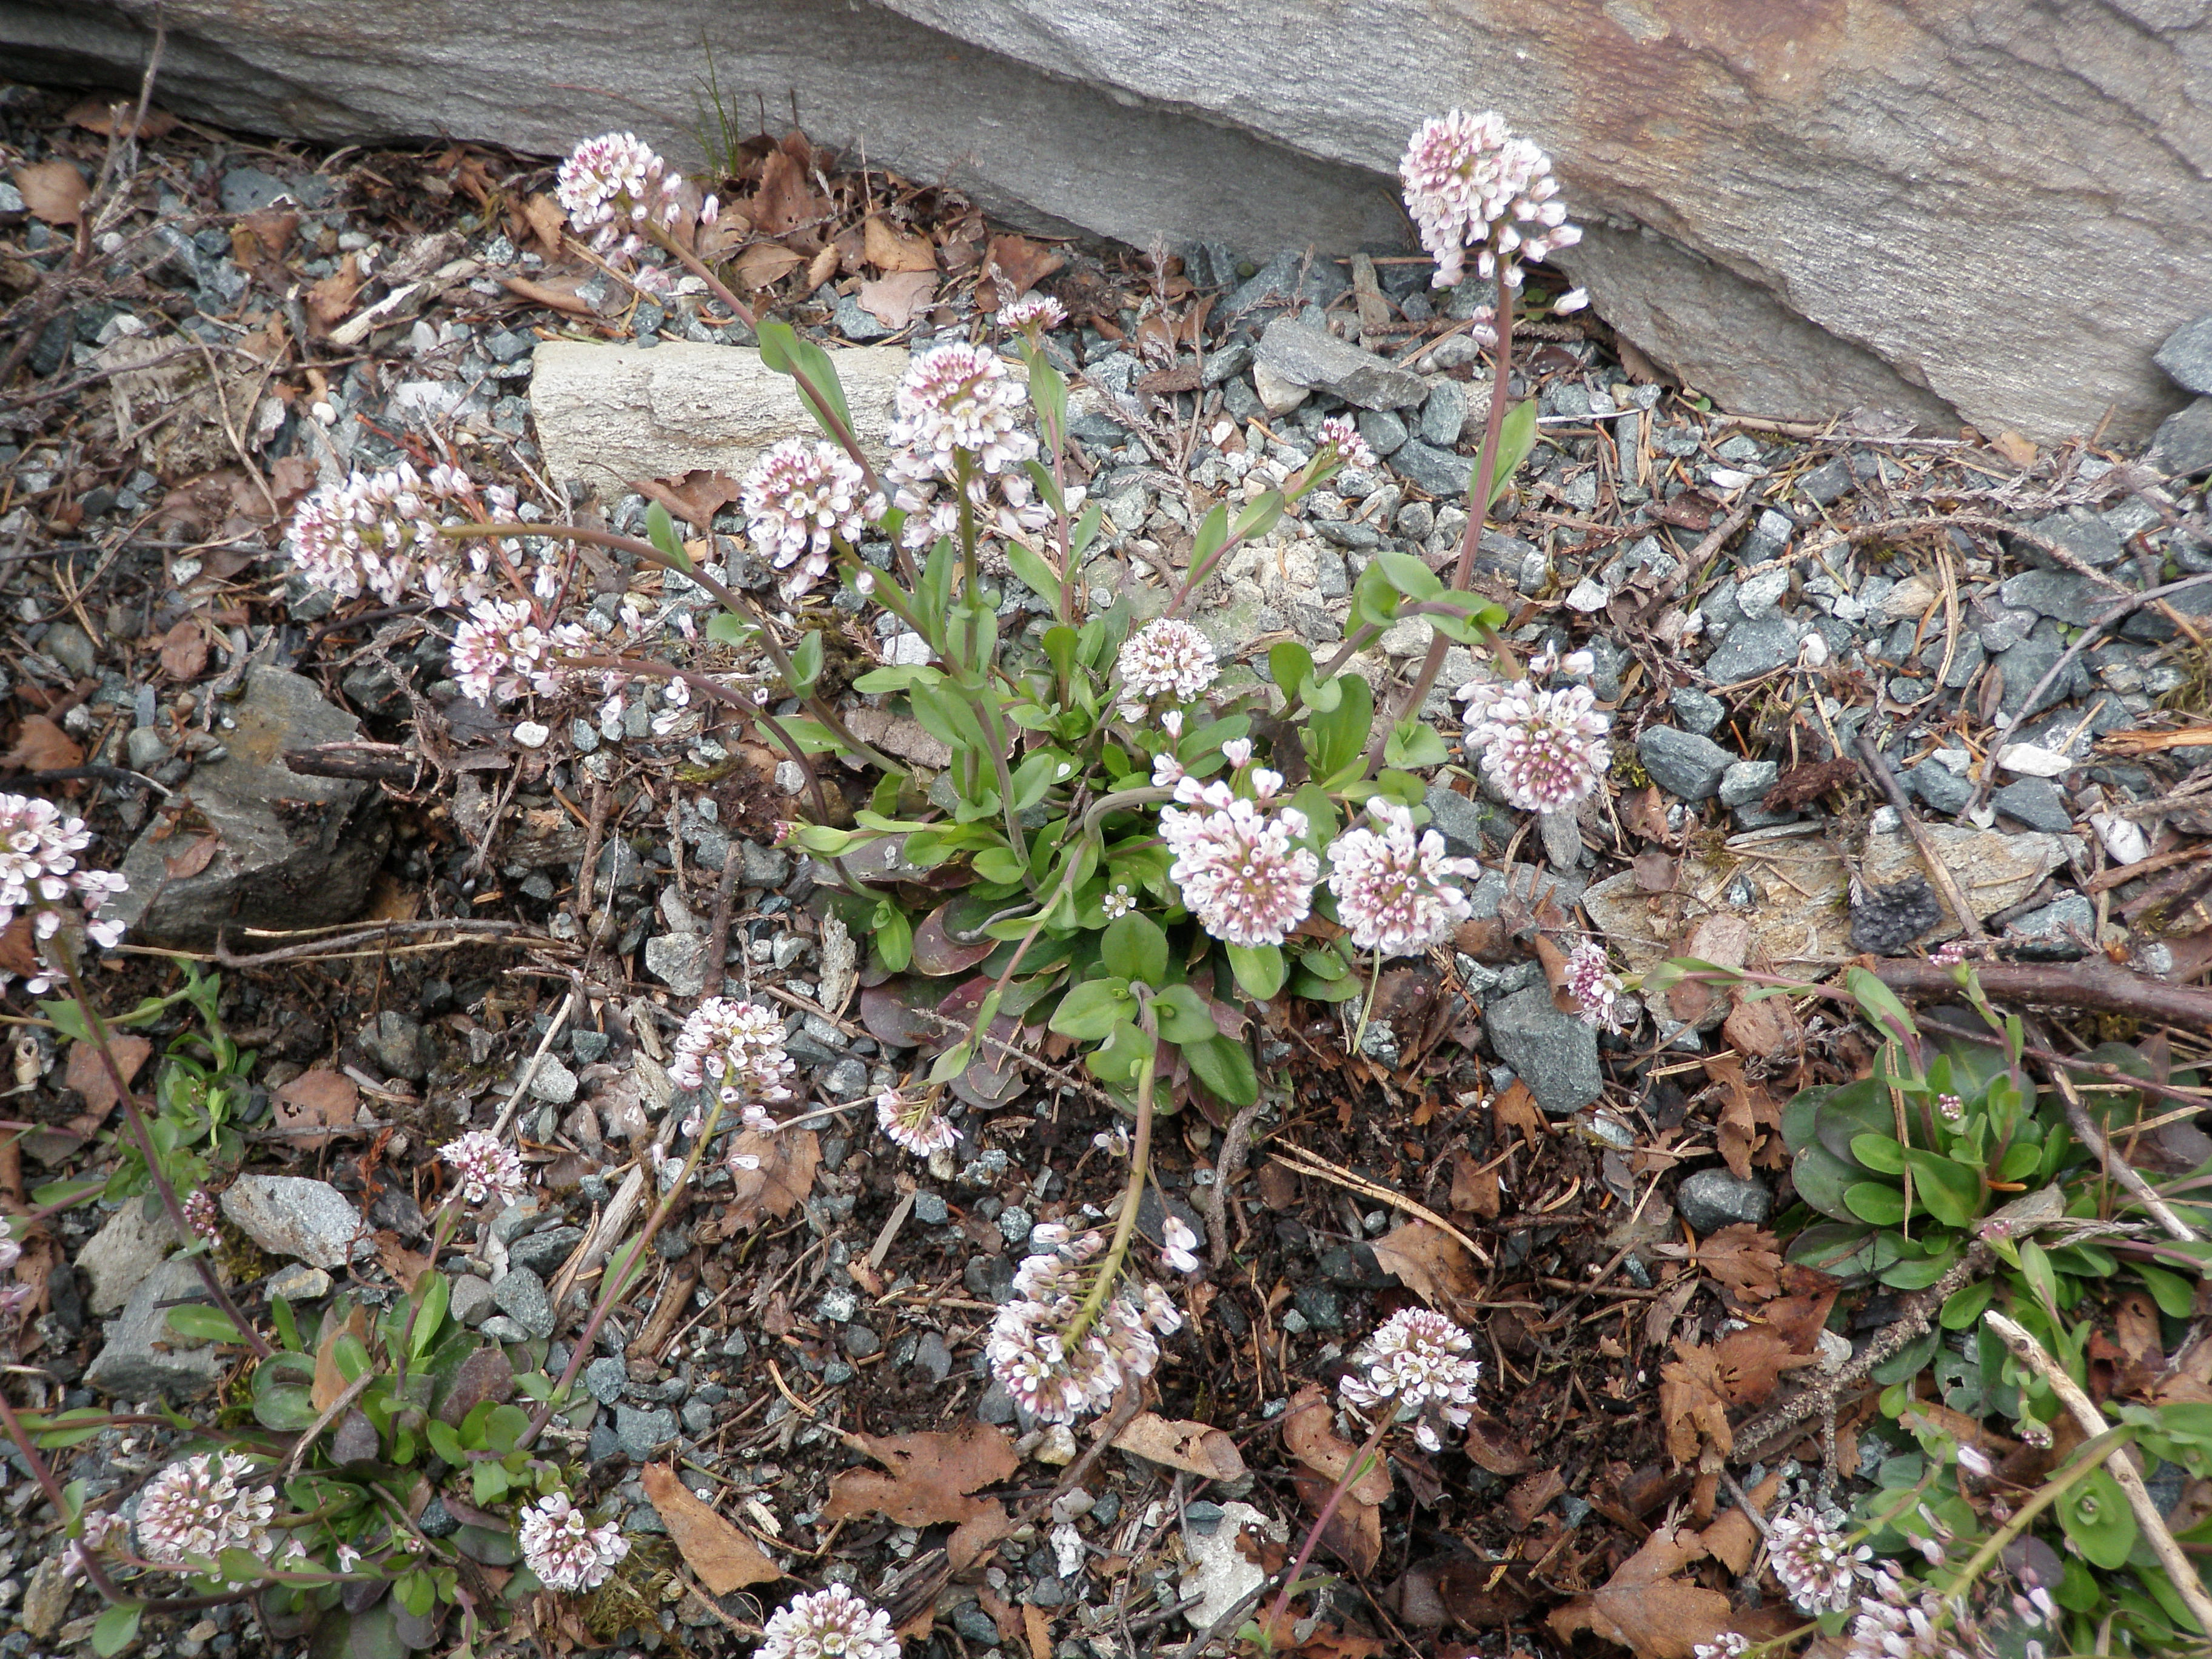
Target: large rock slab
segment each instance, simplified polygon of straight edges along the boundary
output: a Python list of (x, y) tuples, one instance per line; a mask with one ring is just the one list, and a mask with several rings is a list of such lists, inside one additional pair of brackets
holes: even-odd
[(814, 137), (922, 179), (950, 180), (990, 209), (1146, 246), (1212, 240), (1263, 256), (1288, 243), (1337, 253), (1404, 236), (1391, 173), (1416, 123), (1451, 106), (1497, 107), (1554, 155), (1589, 238), (1565, 262), (1626, 337), (1687, 382), (1740, 412), (1807, 417), (1863, 404), (2051, 439), (2088, 430), (2112, 404), (2108, 438), (2142, 440), (2182, 401), (2150, 359), (2172, 328), (2212, 308), (2211, 36), (2204, 0), (1971, 0), (1719, 7), (1665, 0), (1538, 7), (1493, 0), (615, 0), (391, 4), (391, 0), (0, 0), (0, 45), (14, 74), (137, 88), (158, 13), (167, 30), (160, 96), (183, 112), (260, 131), (350, 141), (441, 135), (556, 154), (593, 131), (629, 126), (683, 161), (697, 161), (691, 77), (669, 72), (669, 52), (709, 46), (732, 109), (795, 107)]
[(85, 1371), (85, 1385), (119, 1400), (137, 1400), (159, 1396), (179, 1401), (195, 1399), (211, 1392), (228, 1368), (216, 1347), (192, 1341), (175, 1333), (167, 1323), (168, 1306), (185, 1303), (212, 1303), (196, 1267), (190, 1260), (174, 1259), (159, 1264), (137, 1282), (120, 1317), (106, 1323), (105, 1346)]
[(163, 1261), (179, 1243), (175, 1230), (165, 1212), (149, 1216), (142, 1200), (130, 1198), (79, 1251), (75, 1265), (88, 1281), (87, 1307), (94, 1315), (110, 1315), (125, 1306), (137, 1286)]
[[(313, 681), (258, 665), (249, 670), (245, 696), (225, 708), (224, 758), (198, 765), (183, 788), (194, 813), (180, 830), (159, 819), (135, 843), (121, 866), (131, 887), (109, 908), (129, 925), (135, 943), (200, 949), (226, 928), (234, 941), (241, 928), (296, 929), (343, 922), (358, 913), (389, 840), (374, 786), (354, 781), (294, 775), (283, 762), (285, 750), (356, 738), (360, 722), (325, 701)], [(191, 873), (172, 873), (171, 860), (189, 870), (185, 852), (210, 833), (218, 839), (213, 855)]]
[[(767, 369), (757, 349), (673, 342), (647, 349), (560, 340), (540, 343), (534, 356), (531, 391), (532, 413), (550, 476), (607, 487), (706, 468), (743, 477), (763, 452), (784, 438), (820, 436), (788, 376)], [(862, 347), (835, 354), (836, 365), (864, 449), (882, 460), (895, 390), (911, 358), (903, 348)]]

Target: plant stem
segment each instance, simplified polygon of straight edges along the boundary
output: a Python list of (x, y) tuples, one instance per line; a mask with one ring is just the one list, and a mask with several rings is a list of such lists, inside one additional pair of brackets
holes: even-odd
[(1382, 1439), (1396, 1417), (1395, 1397), (1378, 1415), (1378, 1419), (1364, 1442), (1350, 1460), (1317, 1515), (1286, 1575), (1276, 1600), (1261, 1629), (1263, 1639), (1268, 1639), (1285, 1614), (1291, 1598), (1327, 1526), (1344, 1498), (1376, 1454)]
[(1062, 1335), (1063, 1349), (1073, 1353), (1105, 1306), (1113, 1291), (1136, 1227), (1149, 1162), (1158, 1060), (1157, 1024), (1147, 988), (1135, 986), (1140, 999), (1139, 1021), (1146, 1036), (1152, 1040), (1152, 1050), (1140, 1061), (1130, 1171), (1121, 1211), (1109, 1249), (1099, 1266), (1094, 1283)]
[[(51, 943), (77, 1007), (93, 1036), (94, 1046), (131, 1127), (151, 1179), (179, 1241), (189, 1240), (197, 1235), (164, 1169), (136, 1095), (126, 1082), (114, 1058), (107, 1025), (83, 988), (72, 945), (58, 935)], [(208, 1291), (257, 1358), (266, 1358), (275, 1352), (228, 1295), (205, 1253), (189, 1256)]]
[(1963, 1564), (1943, 1592), (1946, 1601), (1964, 1595), (1978, 1576), (2045, 1509), (2104, 1464), (2114, 1454), (2135, 1438), (2136, 1431), (2131, 1425), (2113, 1428), (2079, 1446), (2069, 1462), (2032, 1494), (2002, 1528), (1984, 1541), (1976, 1553)]
[[(25, 1463), (56, 1513), (57, 1523), (65, 1528), (70, 1524), (69, 1508), (64, 1493), (48, 1464), (22, 1426), (3, 1389), (0, 1389), (0, 1422), (24, 1459)], [(91, 1550), (81, 1551), (89, 1580), (109, 1602), (118, 1605), (137, 1604), (137, 1598), (128, 1596), (118, 1590)]]
[(609, 1273), (598, 1301), (577, 1339), (563, 1372), (517, 1442), (518, 1447), (528, 1448), (548, 1424), (569, 1390), (589, 1355), (599, 1332), (659, 1230), (672, 1212), (677, 1200), (686, 1193), (704, 1150), (715, 1134), (724, 1107), (718, 1091), (676, 1182), (660, 1200), (619, 1271)]
[[(1495, 326), (1497, 339), (1491, 399), (1458, 560), (1450, 585), (1454, 591), (1466, 590), (1492, 498), (1502, 440), (1502, 429), (1510, 392), (1515, 291), (1505, 281), (1507, 265), (1501, 260), (1498, 270)], [(1434, 632), (1421, 667), (1401, 703), (1396, 716), (1382, 726), (1367, 755), (1367, 770), (1370, 775), (1380, 763), (1382, 744), (1395, 725), (1419, 712), (1440, 670), (1449, 641), (1443, 633)]]
[(1378, 945), (1374, 952), (1370, 986), (1363, 1005), (1352, 1046), (1355, 1055), (1359, 1053), (1379, 988), (1382, 953)]

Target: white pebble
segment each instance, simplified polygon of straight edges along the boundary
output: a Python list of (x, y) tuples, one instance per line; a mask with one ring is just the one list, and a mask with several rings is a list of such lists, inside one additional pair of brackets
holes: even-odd
[(533, 720), (526, 720), (518, 724), (514, 729), (512, 734), (515, 742), (524, 748), (533, 750), (542, 748), (550, 738), (550, 732), (547, 726)]

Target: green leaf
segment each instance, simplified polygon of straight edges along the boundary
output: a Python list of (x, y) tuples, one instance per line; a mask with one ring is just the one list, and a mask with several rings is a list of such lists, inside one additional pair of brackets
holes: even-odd
[(1858, 1134), (1851, 1138), (1850, 1146), (1852, 1156), (1868, 1169), (1886, 1175), (1901, 1175), (1905, 1167), (1905, 1151), (1893, 1137), (1877, 1134)]
[(1188, 562), (1188, 568), (1194, 572), (1204, 570), (1210, 561), (1218, 554), (1227, 540), (1229, 530), (1226, 506), (1217, 504), (1205, 517), (1197, 532)]
[(1097, 538), (1103, 524), (1103, 507), (1100, 502), (1093, 501), (1086, 505), (1071, 529), (1070, 542), (1072, 558), (1079, 562)]
[(510, 1486), (506, 1471), (498, 1462), (481, 1461), (470, 1465), (473, 1500), (479, 1506), (496, 1504), (506, 1497)]
[(2058, 1306), (2056, 1275), (2048, 1254), (2031, 1238), (2017, 1241), (2021, 1275), (2045, 1309), (2055, 1316)]
[(1327, 1003), (1347, 1001), (1362, 994), (1362, 986), (1358, 980), (1347, 974), (1331, 980), (1319, 975), (1302, 963), (1291, 975), (1288, 988), (1292, 995), (1302, 999)]
[(195, 1304), (169, 1307), (167, 1316), (169, 1330), (194, 1342), (240, 1344), (246, 1340), (230, 1318), (219, 1309)]
[(832, 433), (832, 423), (823, 419), (817, 397), (844, 429), (853, 430), (853, 421), (832, 358), (818, 346), (800, 337), (788, 323), (773, 320), (763, 320), (757, 330), (761, 361), (770, 371), (788, 374), (799, 382), (800, 396), (826, 434)]
[(1443, 592), (1443, 583), (1424, 562), (1410, 555), (1385, 550), (1374, 555), (1370, 568), (1380, 568), (1391, 586), (1405, 597), (1417, 601), (1428, 599)]
[(435, 1603), (437, 1588), (430, 1572), (418, 1568), (404, 1573), (394, 1583), (392, 1593), (395, 1599), (410, 1614), (420, 1618), (428, 1614)]
[(692, 564), (668, 509), (657, 500), (648, 504), (646, 520), (647, 538), (657, 551), (684, 572), (691, 571)]
[(1015, 884), (1019, 882), (1027, 867), (1026, 861), (1011, 849), (1002, 847), (993, 847), (978, 853), (973, 861), (973, 868), (985, 881), (995, 884)]
[(1267, 533), (1281, 517), (1285, 503), (1280, 490), (1268, 490), (1246, 507), (1239, 515), (1231, 532), (1240, 542)]
[(1167, 988), (1155, 1000), (1153, 1006), (1162, 1039), (1180, 1046), (1204, 1042), (1219, 1033), (1205, 999), (1191, 985), (1179, 984)]
[(1880, 1225), (1895, 1226), (1903, 1220), (1905, 1212), (1903, 1196), (1898, 1188), (1881, 1183), (1860, 1182), (1847, 1187), (1843, 1194), (1844, 1202), (1852, 1217)]
[(446, 1275), (434, 1272), (427, 1274), (416, 1290), (417, 1310), (412, 1328), (410, 1341), (410, 1359), (419, 1361), (432, 1350), (447, 1315), (450, 1297), (450, 1283)]
[(2162, 1313), (2175, 1319), (2186, 1319), (2191, 1316), (2195, 1304), (2193, 1289), (2189, 1281), (2179, 1274), (2142, 1263), (2132, 1263), (2133, 1270), (2142, 1278)]
[(1153, 1063), (1154, 1046), (1135, 1024), (1125, 1019), (1111, 1027), (1105, 1042), (1085, 1057), (1086, 1066), (1103, 1082), (1122, 1085), (1133, 1085), (1141, 1066)]
[(1243, 1043), (1217, 1036), (1210, 1041), (1185, 1047), (1182, 1052), (1191, 1072), (1213, 1095), (1230, 1105), (1241, 1107), (1251, 1104), (1258, 1099), (1258, 1081), (1249, 1053)]
[[(1533, 449), (1537, 435), (1537, 409), (1534, 398), (1523, 400), (1507, 409), (1501, 423), (1500, 442), (1490, 495), (1481, 506), (1485, 514), (1510, 483), (1514, 472)], [(1468, 495), (1474, 494), (1471, 480)]]
[(278, 1295), (271, 1298), (271, 1315), (283, 1349), (295, 1352), (302, 1352), (305, 1346), (298, 1330), (295, 1318), (289, 1299)]
[(1442, 765), (1449, 759), (1449, 752), (1441, 735), (1434, 728), (1416, 718), (1399, 722), (1384, 745), (1384, 759), (1389, 766), (1405, 769), (1424, 769)]
[(1871, 1024), (1888, 1036), (1910, 1033), (1917, 1030), (1905, 1006), (1882, 981), (1864, 968), (1852, 967), (1846, 973), (1846, 986)]
[(1109, 924), (1101, 939), (1101, 962), (1109, 973), (1127, 981), (1158, 987), (1164, 981), (1170, 955), (1166, 938), (1159, 926), (1143, 914), (1133, 912)]
[(1305, 647), (1294, 641), (1285, 641), (1273, 645), (1268, 653), (1269, 670), (1275, 685), (1285, 694), (1293, 693), (1313, 672), (1312, 656)]
[(1115, 977), (1089, 980), (1074, 987), (1062, 999), (1049, 1020), (1049, 1030), (1080, 1042), (1093, 1042), (1108, 1036), (1116, 1024), (1127, 1020), (1134, 1006), (1126, 979)]
[(425, 1422), (424, 1431), (432, 1451), (447, 1463), (459, 1467), (467, 1462), (466, 1452), (453, 1428), (444, 1421), (433, 1418)]
[(1040, 597), (1051, 603), (1057, 611), (1061, 603), (1062, 583), (1042, 556), (1019, 540), (1010, 540), (1004, 544), (1006, 556), (1014, 574)]
[(1310, 673), (1297, 687), (1300, 702), (1314, 714), (1324, 714), (1334, 710), (1341, 701), (1343, 676), (1333, 676), (1316, 683)]
[(1939, 1316), (1939, 1323), (1946, 1330), (1962, 1330), (1978, 1322), (1993, 1297), (1996, 1285), (1992, 1279), (1984, 1279), (1962, 1286), (1945, 1300)]
[(91, 1634), (91, 1646), (100, 1659), (110, 1659), (131, 1644), (137, 1638), (143, 1609), (138, 1605), (118, 1605), (108, 1607), (95, 1621)]
[[(1984, 1196), (1984, 1186), (1978, 1173), (1942, 1155), (1916, 1149), (1904, 1149), (1902, 1155), (1912, 1175), (1914, 1200), (1942, 1224), (1954, 1229), (1966, 1228), (1979, 1215)], [(1858, 1143), (1852, 1142), (1855, 1153)]]
[(876, 951), (885, 967), (894, 973), (902, 972), (910, 965), (912, 956), (912, 925), (903, 912), (894, 908), (878, 922), (872, 939)]
[(58, 999), (40, 1001), (38, 1006), (43, 1014), (59, 1033), (74, 1040), (88, 1042), (92, 1041), (92, 1033), (82, 1012), (74, 999)]
[(1359, 760), (1370, 734), (1373, 714), (1372, 691), (1358, 675), (1346, 674), (1334, 677), (1342, 697), (1333, 709), (1315, 712), (1307, 725), (1306, 741), (1313, 772), (1321, 778), (1330, 778)]
[(2092, 1565), (2113, 1572), (2125, 1565), (2137, 1539), (2137, 1523), (2118, 1485), (2107, 1469), (2100, 1468), (2059, 1498), (2057, 1506), (2066, 1538)]
[(30, 1195), (34, 1205), (41, 1210), (55, 1211), (72, 1206), (100, 1194), (106, 1184), (105, 1176), (52, 1182), (33, 1188)]
[(823, 630), (811, 629), (803, 636), (792, 654), (793, 683), (788, 689), (793, 696), (803, 698), (809, 695), (821, 675), (823, 656)]
[(1278, 946), (1248, 947), (1231, 945), (1225, 946), (1237, 984), (1256, 1002), (1265, 1003), (1272, 1000), (1281, 990), (1287, 975), (1287, 967), (1282, 950)]

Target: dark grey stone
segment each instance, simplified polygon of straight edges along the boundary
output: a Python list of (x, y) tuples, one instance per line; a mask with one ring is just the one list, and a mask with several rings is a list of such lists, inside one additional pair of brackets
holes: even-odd
[(1226, 1514), (1223, 1506), (1209, 1500), (1200, 1499), (1185, 1505), (1184, 1516), (1186, 1524), (1191, 1531), (1203, 1536), (1210, 1536), (1218, 1530)]
[(2005, 580), (1999, 590), (2005, 605), (2075, 625), (2085, 625), (2112, 605), (2113, 594), (2089, 578), (2075, 572), (2047, 568), (2027, 571)]
[(388, 1010), (374, 1017), (362, 1033), (362, 1045), (386, 1075), (415, 1082), (424, 1080), (435, 1060), (435, 1051), (420, 1022), (400, 1012)]
[(1964, 809), (1973, 793), (1973, 782), (1936, 759), (1924, 760), (1903, 773), (1901, 781), (1933, 811), (1953, 815)]
[(216, 1347), (190, 1345), (167, 1326), (167, 1305), (179, 1302), (210, 1302), (194, 1263), (185, 1259), (161, 1262), (138, 1281), (120, 1316), (106, 1325), (106, 1344), (84, 1372), (84, 1385), (112, 1397), (130, 1400), (159, 1396), (179, 1401), (197, 1399), (212, 1391), (228, 1367)]
[(664, 1408), (649, 1408), (623, 1405), (616, 1407), (616, 1435), (622, 1452), (635, 1462), (647, 1462), (659, 1447), (677, 1438), (679, 1423), (675, 1412)]
[(712, 1430), (716, 1414), (711, 1403), (694, 1400), (679, 1408), (679, 1417), (685, 1433), (695, 1437), (707, 1434)]
[(2154, 362), (2172, 380), (2185, 390), (2200, 394), (2212, 394), (2212, 314), (2204, 315), (2172, 331), (2153, 357)]
[(583, 1367), (580, 1378), (586, 1390), (601, 1404), (611, 1406), (619, 1401), (628, 1383), (627, 1367), (620, 1358), (603, 1356)]
[(1706, 677), (1723, 685), (1741, 682), (1794, 661), (1799, 653), (1796, 630), (1787, 617), (1776, 614), (1735, 623), (1704, 664)]
[(579, 1226), (556, 1226), (515, 1241), (508, 1249), (511, 1264), (529, 1269), (543, 1278), (559, 1267), (584, 1237), (584, 1230)]
[(857, 1322), (847, 1325), (842, 1334), (841, 1342), (846, 1354), (853, 1359), (867, 1358), (880, 1352), (884, 1345), (881, 1337), (872, 1328)]
[(1854, 488), (1856, 481), (1852, 468), (1844, 457), (1837, 455), (1801, 478), (1797, 485), (1797, 492), (1819, 505), (1828, 506)]
[(1457, 381), (1447, 380), (1438, 383), (1430, 392), (1421, 411), (1420, 437), (1431, 445), (1448, 449), (1455, 447), (1460, 441), (1471, 404), (1466, 387)]
[(416, 1522), (417, 1528), (426, 1535), (434, 1538), (446, 1538), (458, 1531), (460, 1522), (444, 1505), (441, 1498), (434, 1493)]
[(863, 343), (884, 339), (896, 331), (860, 306), (856, 295), (840, 297), (835, 307), (833, 325), (846, 339)]
[(1725, 1169), (1706, 1169), (1694, 1172), (1681, 1182), (1675, 1194), (1675, 1206), (1683, 1218), (1700, 1237), (1733, 1224), (1761, 1224), (1772, 1208), (1772, 1192), (1760, 1181), (1737, 1177)]
[(2094, 905), (2089, 898), (2079, 893), (2068, 893), (2049, 904), (2013, 921), (2005, 929), (2008, 939), (2021, 942), (2021, 955), (2041, 960), (2074, 960), (2087, 955), (2094, 946), (2096, 936)]
[(963, 1604), (954, 1612), (951, 1621), (954, 1628), (962, 1638), (984, 1647), (996, 1648), (1001, 1641), (996, 1623), (988, 1613), (972, 1602)]
[(1672, 693), (1668, 704), (1683, 728), (1698, 736), (1708, 737), (1717, 728), (1726, 714), (1726, 706), (1718, 699), (1695, 687), (1683, 687)]
[(1577, 1018), (1562, 1013), (1554, 1006), (1548, 987), (1540, 984), (1528, 987), (1488, 1006), (1484, 1011), (1486, 1026), (1497, 1056), (1529, 1085), (1542, 1109), (1553, 1115), (1568, 1115), (1598, 1098), (1603, 1091), (1595, 1030)]
[(459, 1274), (451, 1280), (447, 1315), (457, 1322), (471, 1327), (479, 1324), (495, 1307), (490, 1285), (486, 1280), (473, 1274)]
[(1466, 458), (1432, 447), (1419, 439), (1409, 439), (1389, 457), (1389, 465), (1400, 476), (1440, 501), (1462, 501), (1469, 484), (1471, 464)]
[[(2027, 527), (2061, 546), (2081, 562), (2103, 569), (2118, 562), (2125, 555), (2124, 543), (2117, 531), (2087, 507), (2075, 507), (2038, 520)], [(2029, 563), (2049, 568), (2057, 563), (2047, 551), (2016, 538), (2013, 544), (2021, 558)]]
[(946, 1200), (940, 1194), (925, 1190), (916, 1192), (912, 1212), (917, 1221), (928, 1225), (942, 1225), (949, 1219), (949, 1209)]
[(949, 1376), (952, 1363), (952, 1355), (943, 1334), (934, 1330), (923, 1332), (915, 1348), (913, 1364), (933, 1383), (942, 1383)]
[(495, 1314), (483, 1321), (479, 1328), (480, 1334), (490, 1341), (501, 1344), (520, 1343), (530, 1340), (532, 1333), (519, 1322), (503, 1314)]
[(550, 1338), (555, 1322), (555, 1313), (545, 1284), (538, 1273), (526, 1267), (514, 1267), (492, 1285), (494, 1297), (501, 1310), (534, 1338)]
[(594, 1463), (623, 1455), (620, 1441), (611, 1424), (602, 1420), (594, 1424), (589, 1433), (586, 1449), (586, 1461)]
[(1324, 1283), (1310, 1283), (1298, 1288), (1293, 1297), (1294, 1306), (1304, 1316), (1312, 1328), (1325, 1333), (1340, 1332), (1344, 1325), (1341, 1294), (1334, 1287)]
[(2166, 418), (2160, 425), (2145, 459), (2154, 469), (2173, 477), (2195, 477), (2212, 471), (2212, 398), (2200, 398), (2186, 408)]
[(976, 1407), (976, 1417), (985, 1424), (1003, 1425), (1014, 1421), (1015, 1403), (1003, 1383), (994, 1379), (980, 1399)]
[(2017, 818), (2031, 830), (2046, 830), (2058, 837), (2073, 830), (2073, 808), (2066, 805), (2066, 798), (2051, 779), (2021, 779), (2015, 783), (2008, 783), (1988, 799), (1991, 805), (2009, 818)]
[(1924, 877), (1915, 874), (1887, 886), (1868, 886), (1859, 902), (1851, 908), (1850, 942), (1855, 950), (1886, 956), (1900, 955), (1912, 942), (1943, 920), (1944, 911)]
[(1336, 337), (1324, 328), (1285, 316), (1270, 322), (1261, 338), (1255, 362), (1286, 382), (1330, 394), (1366, 410), (1394, 409), (1421, 404), (1431, 393), (1422, 377), (1378, 356)]
[(1407, 425), (1398, 416), (1387, 410), (1361, 410), (1357, 417), (1357, 426), (1362, 438), (1378, 456), (1389, 456), (1406, 442), (1409, 435)]
[(792, 867), (789, 854), (781, 850), (749, 841), (738, 842), (737, 848), (740, 859), (740, 878), (743, 884), (771, 889), (780, 888), (789, 879)]
[(1779, 766), (1772, 761), (1739, 761), (1729, 765), (1723, 775), (1717, 793), (1723, 805), (1734, 809), (1754, 805), (1771, 789), (1778, 778)]
[(224, 213), (240, 215), (256, 213), (270, 206), (281, 198), (294, 193), (291, 186), (285, 179), (255, 167), (236, 167), (227, 172), (220, 185), (220, 198)]
[(2005, 675), (2000, 709), (2016, 721), (2024, 720), (2089, 688), (2087, 667), (2077, 661), (2069, 672), (2059, 676), (2031, 709), (2026, 703), (2033, 690), (2061, 659), (2066, 648), (2056, 622), (2045, 619), (2034, 633), (1993, 658)]
[(1431, 784), (1424, 802), (1431, 815), (1431, 826), (1444, 839), (1449, 854), (1458, 857), (1478, 857), (1483, 848), (1484, 807), (1478, 802), (1449, 788), (1439, 781)]
[(1698, 801), (1714, 797), (1728, 769), (1739, 758), (1709, 738), (1669, 726), (1648, 727), (1637, 739), (1638, 755), (1647, 772), (1662, 788), (1685, 800)]

